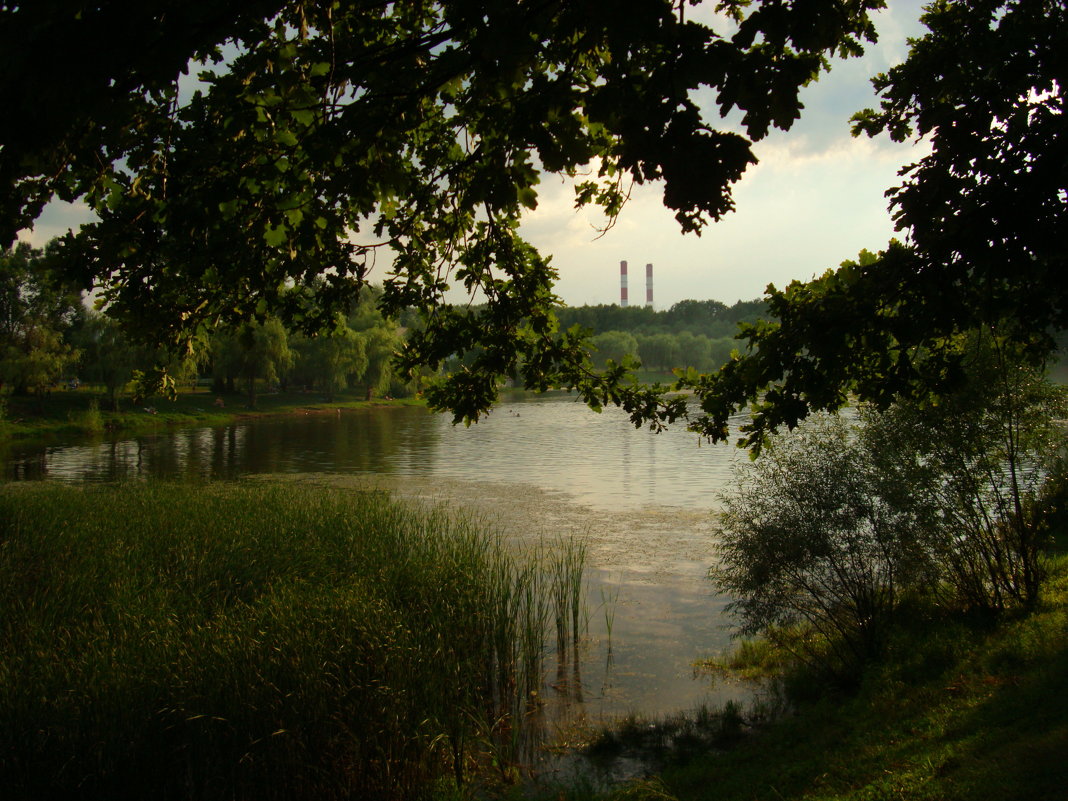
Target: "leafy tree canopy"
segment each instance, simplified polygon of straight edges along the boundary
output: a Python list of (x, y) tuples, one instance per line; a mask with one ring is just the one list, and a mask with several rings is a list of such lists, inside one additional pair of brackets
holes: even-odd
[(922, 17), (929, 33), (912, 42), (908, 60), (873, 81), (881, 96), (881, 107), (856, 114), (854, 134), (888, 134), (896, 140), (922, 135), (931, 145), (931, 154), (902, 170), (903, 184), (887, 193), (898, 225), (907, 237), (878, 254), (866, 253), (809, 283), (794, 282), (783, 291), (769, 286), (769, 308), (776, 321), (746, 327), (749, 352), (711, 376), (688, 375), (682, 382), (700, 396), (705, 415), (692, 426), (717, 440), (727, 437), (727, 417), (734, 409), (753, 403), (754, 417), (742, 442), (757, 448), (771, 429), (794, 426), (814, 409), (837, 409), (852, 392), (885, 408), (894, 397), (950, 392), (963, 375), (959, 332), (979, 328), (1001, 332), (1026, 347), (1032, 360), (1041, 362), (1055, 345), (1054, 330), (1068, 328), (1068, 281), (1064, 280), (1068, 245), (1068, 131), (1064, 92), (1068, 82), (1068, 11), (1064, 3), (1045, 0), (935, 0)]
[[(749, 145), (775, 127), (787, 129), (802, 111), (797, 92), (838, 55), (855, 55), (875, 35), (868, 15), (882, 0), (723, 0), (715, 5), (721, 29), (694, 20), (693, 0), (582, 0), (347, 2), (324, 0), (104, 0), (55, 0), (49, 3), (0, 2), (0, 235), (9, 240), (53, 198), (85, 198), (100, 219), (66, 240), (66, 259), (85, 285), (100, 287), (112, 313), (133, 329), (179, 346), (212, 327), (279, 315), (287, 325), (321, 328), (358, 293), (376, 260), (390, 269), (381, 303), (386, 314), (417, 306), (428, 319), (410, 339), (404, 364), (435, 367), (455, 353), (478, 352), (471, 366), (429, 395), (459, 419), (478, 418), (496, 395), (496, 376), (520, 371), (527, 386), (576, 385), (590, 404), (621, 403), (637, 421), (675, 419), (683, 405), (622, 382), (623, 371), (593, 374), (579, 332), (560, 333), (552, 315), (554, 271), (547, 260), (516, 235), (522, 211), (536, 206), (541, 175), (552, 172), (576, 178), (576, 201), (618, 214), (631, 182), (659, 181), (682, 229), (695, 232), (733, 209), (731, 187), (755, 159)], [(489, 302), (478, 314), (464, 314), (444, 301), (450, 283), (480, 291)], [(181, 74), (194, 61), (208, 84), (192, 95), (182, 91)], [(705, 117), (740, 110), (741, 124), (731, 127)], [(698, 90), (716, 99), (705, 111), (695, 101)]]
[(0, 389), (9, 386), (16, 394), (25, 394), (33, 390), (41, 391), (60, 379), (76, 359), (77, 353), (64, 339), (64, 333), (77, 319), (82, 309), (78, 292), (59, 279), (48, 267), (48, 254), (20, 242), (14, 249), (0, 251)]

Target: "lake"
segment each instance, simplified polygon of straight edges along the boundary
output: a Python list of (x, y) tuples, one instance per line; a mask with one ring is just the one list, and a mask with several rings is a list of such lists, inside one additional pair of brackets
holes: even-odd
[(45, 447), (12, 446), (4, 467), (7, 480), (98, 481), (139, 480), (252, 480), (266, 478), (323, 483), (357, 489), (382, 488), (405, 500), (462, 508), (488, 521), (519, 547), (560, 537), (581, 537), (588, 545), (588, 630), (576, 674), (550, 688), (575, 722), (601, 723), (626, 714), (656, 715), (747, 697), (748, 689), (693, 677), (693, 661), (722, 652), (731, 641), (722, 610), (727, 600), (714, 594), (704, 575), (713, 558), (713, 511), (730, 478), (732, 463), (747, 458), (731, 446), (702, 444), (681, 426), (660, 434), (634, 428), (623, 413), (613, 407), (597, 415), (565, 393), (537, 397), (510, 395), (483, 421), (466, 429), (418, 407), (395, 406), (265, 418), (214, 428), (185, 428), (151, 435), (56, 444)]

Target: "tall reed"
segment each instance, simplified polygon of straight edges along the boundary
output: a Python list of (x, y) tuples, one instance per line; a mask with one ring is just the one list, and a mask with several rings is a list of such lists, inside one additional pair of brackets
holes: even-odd
[(543, 682), (543, 658), (560, 569), (552, 562), (516, 558), (497, 538), (466, 518), (440, 510), (420, 513), (376, 494), (287, 485), (149, 484), (114, 487), (0, 485), (0, 782), (8, 799), (144, 798), (177, 799), (416, 798), (443, 776), (462, 782), (480, 764), (517, 757), (536, 715), (530, 714)]
[(68, 418), (73, 426), (86, 433), (93, 434), (98, 434), (104, 432), (104, 424), (103, 417), (99, 409), (99, 405), (98, 400), (94, 399), (89, 402), (88, 407), (82, 411), (69, 413)]
[(552, 577), (553, 597), (553, 613), (557, 637), (557, 646), (562, 660), (566, 661), (568, 642), (576, 649), (583, 628), (585, 605), (584, 569), (586, 557), (586, 544), (572, 536), (550, 544), (547, 552), (549, 569)]
[(607, 653), (611, 656), (613, 649), (612, 641), (615, 615), (620, 589), (620, 585), (616, 584), (607, 589), (603, 585), (600, 589), (601, 605), (603, 610), (605, 626), (607, 638)]

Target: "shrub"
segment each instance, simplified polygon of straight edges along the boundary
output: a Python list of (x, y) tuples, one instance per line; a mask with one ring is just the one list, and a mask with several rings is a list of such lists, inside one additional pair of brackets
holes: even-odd
[[(740, 616), (742, 633), (767, 635), (806, 660), (827, 660), (826, 667), (843, 668), (864, 660), (879, 651), (888, 621), (902, 591), (919, 583), (930, 568), (913, 515), (888, 503), (883, 478), (872, 472), (856, 425), (838, 416), (815, 417), (795, 432), (775, 439), (756, 463), (740, 468), (735, 489), (725, 499), (720, 521), (719, 562), (709, 572), (719, 589), (737, 598), (728, 607)], [(802, 623), (808, 634), (799, 637), (797, 626)]]
[(762, 634), (811, 663), (835, 670), (853, 666), (878, 653), (903, 598), (934, 595), (940, 603), (994, 613), (1011, 605), (1034, 606), (1043, 578), (1043, 554), (1068, 500), (1062, 429), (1055, 420), (1066, 411), (1063, 391), (1048, 384), (1037, 371), (1022, 366), (995, 336), (976, 334), (961, 344), (968, 358), (968, 381), (957, 391), (921, 402), (900, 402), (887, 410), (863, 409), (849, 419), (828, 415), (812, 417), (794, 432), (776, 437), (756, 464), (742, 468), (720, 518), (720, 561), (709, 573), (721, 590), (738, 598), (729, 607), (740, 616), (742, 634)]
[(899, 507), (908, 506), (925, 521), (928, 545), (951, 597), (946, 600), (972, 608), (996, 612), (1012, 605), (1032, 606), (1037, 601), (1043, 575), (1041, 554), (1050, 541), (1049, 515), (1054, 514), (1066, 492), (1063, 453), (1064, 433), (1055, 420), (1065, 414), (1064, 390), (1047, 383), (1036, 369), (1022, 366), (997, 338), (975, 334), (968, 344), (969, 380), (958, 391), (924, 402), (900, 402), (885, 412), (863, 413), (865, 448), (876, 470), (901, 493), (890, 500)]

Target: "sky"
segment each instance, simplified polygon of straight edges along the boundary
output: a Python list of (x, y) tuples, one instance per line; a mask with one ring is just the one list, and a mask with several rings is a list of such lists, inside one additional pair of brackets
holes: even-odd
[(636, 186), (615, 227), (598, 239), (604, 218), (593, 211), (574, 211), (571, 186), (550, 178), (540, 186), (539, 206), (520, 230), (543, 252), (553, 254), (552, 263), (560, 275), (556, 293), (569, 305), (619, 303), (619, 261), (628, 260), (630, 304), (645, 299), (645, 264), (653, 263), (655, 308), (666, 309), (681, 299), (715, 299), (729, 304), (762, 296), (769, 283), (781, 288), (793, 280), (809, 280), (857, 255), (861, 249), (880, 250), (896, 235), (884, 192), (900, 183), (897, 171), (927, 154), (925, 144), (894, 144), (888, 136), (852, 138), (848, 119), (858, 110), (878, 105), (869, 78), (905, 60), (908, 38), (923, 35), (918, 0), (888, 0), (888, 9), (876, 15), (879, 43), (867, 45), (864, 58), (835, 61), (831, 71), (801, 93), (806, 108), (790, 132), (775, 131), (752, 148), (760, 163), (749, 168), (734, 189), (736, 211), (704, 229), (701, 236), (681, 234), (671, 211), (663, 207), (659, 185)]
[[(881, 250), (895, 234), (884, 191), (900, 183), (897, 171), (927, 154), (923, 144), (893, 144), (888, 136), (852, 138), (848, 119), (857, 110), (878, 105), (868, 79), (902, 61), (907, 53), (906, 37), (921, 35), (920, 0), (888, 0), (888, 9), (876, 14), (879, 43), (867, 45), (864, 58), (834, 62), (833, 69), (801, 93), (805, 108), (790, 132), (775, 131), (753, 148), (760, 163), (749, 168), (734, 189), (736, 211), (705, 228), (701, 236), (682, 235), (671, 211), (663, 207), (659, 185), (636, 186), (615, 227), (599, 236), (605, 219), (594, 210), (574, 210), (572, 185), (548, 175), (539, 187), (539, 204), (522, 225), (521, 233), (544, 253), (549, 254), (560, 276), (555, 292), (568, 305), (619, 303), (619, 261), (628, 260), (631, 304), (645, 301), (645, 264), (654, 264), (654, 307), (663, 310), (682, 299), (715, 299), (729, 304), (762, 296), (769, 283), (781, 288), (793, 280), (808, 280), (854, 256), (862, 249)], [(32, 231), (23, 231), (20, 238), (39, 246), (89, 218), (84, 205), (51, 203)]]

